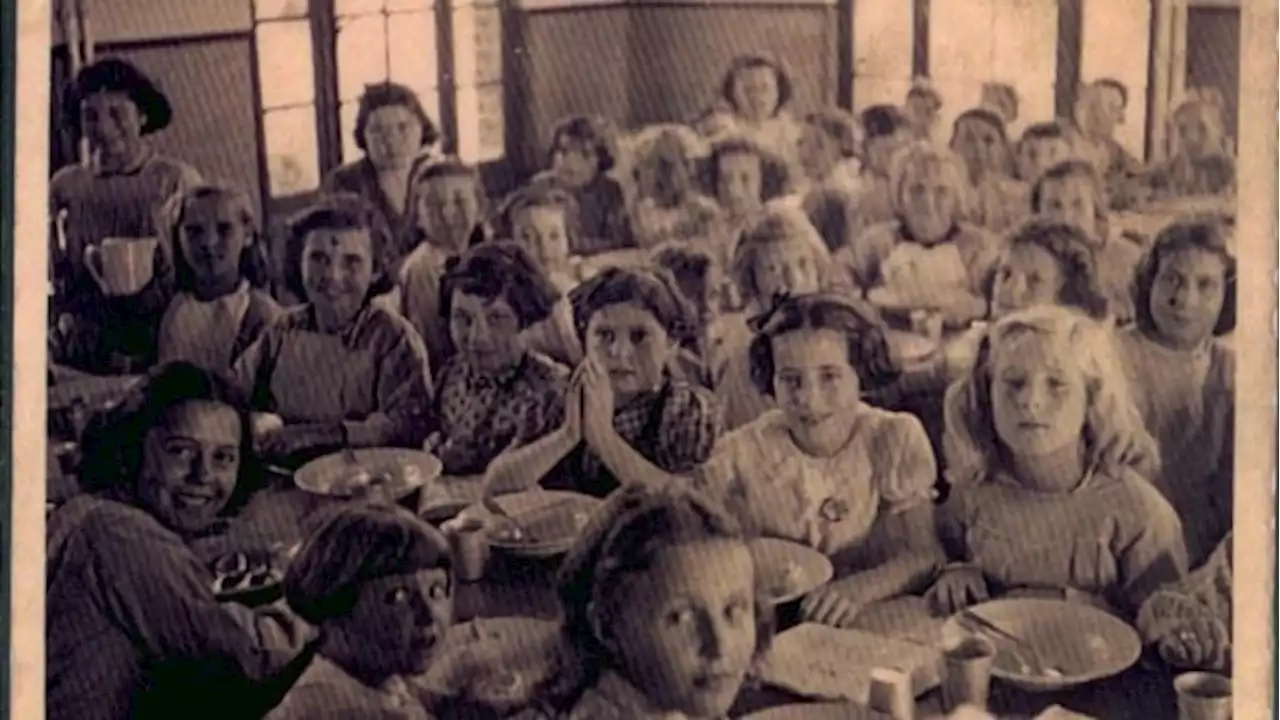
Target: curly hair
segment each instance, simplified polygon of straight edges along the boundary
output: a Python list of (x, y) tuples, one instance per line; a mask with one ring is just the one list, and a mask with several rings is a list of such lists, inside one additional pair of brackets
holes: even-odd
[[(1006, 252), (1018, 246), (1033, 246), (1042, 249), (1053, 258), (1063, 278), (1063, 284), (1056, 299), (1058, 304), (1076, 309), (1096, 320), (1103, 320), (1109, 312), (1109, 303), (1101, 288), (1092, 242), (1085, 230), (1072, 224), (1032, 218), (1008, 236)], [(999, 271), (998, 265), (989, 277), (983, 294), (990, 302), (993, 298), (996, 275)]]
[(252, 287), (260, 289), (268, 288), (274, 280), (266, 242), (260, 230), (253, 208), (253, 203), (248, 194), (240, 188), (227, 184), (203, 183), (178, 191), (166, 202), (161, 211), (165, 219), (166, 231), (172, 243), (176, 287), (180, 290), (191, 291), (196, 285), (195, 274), (182, 249), (181, 234), (185, 215), (191, 205), (200, 200), (214, 199), (232, 206), (238, 218), (250, 237), (239, 259), (240, 276)]
[(549, 208), (562, 210), (565, 220), (565, 230), (570, 247), (575, 247), (580, 234), (578, 204), (572, 192), (563, 188), (550, 175), (540, 174), (523, 187), (509, 194), (500, 204), (491, 221), (491, 231), (496, 238), (515, 238), (515, 218), (521, 212), (535, 208)]
[(1109, 203), (1104, 184), (1093, 164), (1083, 159), (1074, 158), (1057, 163), (1048, 169), (1033, 182), (1030, 198), (1031, 211), (1036, 214), (1043, 212), (1042, 204), (1045, 184), (1052, 182), (1062, 182), (1068, 179), (1076, 178), (1084, 180), (1090, 184), (1093, 192), (1096, 224), (1094, 228), (1084, 228), (1091, 231), (1092, 245), (1096, 246), (1108, 240), (1110, 229), (1108, 210)]
[(759, 159), (761, 167), (761, 201), (767, 202), (783, 196), (789, 192), (792, 180), (791, 171), (787, 163), (750, 138), (739, 136), (730, 136), (722, 139), (714, 143), (704, 165), (704, 184), (707, 194), (714, 198), (719, 197), (718, 189), (720, 182), (720, 163), (723, 158), (730, 155), (741, 154), (753, 155)]
[(354, 138), (360, 151), (366, 151), (366, 130), (373, 112), (386, 107), (405, 107), (417, 118), (421, 126), (421, 147), (427, 147), (437, 142), (440, 137), (439, 130), (428, 115), (416, 93), (406, 86), (391, 82), (382, 82), (366, 86), (359, 100), (354, 131)]
[(996, 470), (1008, 469), (1008, 451), (995, 430), (992, 402), (993, 374), (1001, 349), (1013, 341), (1031, 335), (1059, 338), (1067, 343), (1085, 379), (1088, 407), (1081, 432), (1087, 470), (1117, 477), (1129, 470), (1149, 479), (1159, 473), (1159, 454), (1154, 438), (1146, 431), (1144, 421), (1134, 402), (1106, 327), (1072, 309), (1056, 306), (1041, 306), (1015, 313), (994, 323), (982, 341), (975, 361), (968, 373), (948, 390), (944, 403), (945, 432), (944, 445), (948, 479), (953, 486), (988, 481)]
[(736, 243), (730, 270), (744, 300), (752, 300), (762, 304), (768, 304), (773, 298), (763, 298), (756, 278), (758, 259), (763, 247), (788, 245), (803, 253), (809, 253), (819, 270), (819, 282), (822, 289), (832, 289), (839, 284), (839, 273), (836, 269), (825, 241), (803, 210), (772, 203), (744, 229)]
[(333, 193), (319, 196), (312, 205), (289, 218), (284, 253), (284, 283), (287, 290), (299, 298), (307, 298), (302, 276), (303, 255), (308, 237), (311, 233), (322, 230), (345, 231), (366, 231), (370, 238), (374, 280), (366, 297), (370, 298), (389, 292), (394, 285), (386, 270), (394, 265), (394, 259), (390, 256), (397, 246), (391, 230), (381, 212), (361, 197), (353, 193)]
[(774, 116), (789, 105), (794, 93), (794, 86), (788, 71), (779, 59), (765, 54), (746, 54), (734, 58), (721, 80), (720, 93), (722, 101), (735, 111), (739, 110), (733, 95), (739, 73), (746, 70), (764, 67), (774, 70), (778, 91), (778, 102), (773, 112)]
[(453, 293), (458, 292), (492, 301), (499, 298), (506, 302), (515, 313), (522, 330), (547, 319), (562, 296), (527, 250), (514, 241), (499, 240), (476, 245), (458, 258), (451, 258), (446, 262), (445, 271), (440, 281), (439, 317), (447, 322), (451, 312)]
[(600, 116), (574, 115), (562, 119), (557, 123), (552, 133), (548, 161), (550, 166), (554, 155), (566, 141), (581, 144), (595, 153), (597, 160), (597, 172), (604, 173), (613, 169), (618, 160), (617, 132), (612, 122)]
[(890, 167), (890, 203), (895, 214), (901, 218), (906, 216), (904, 194), (906, 181), (912, 172), (923, 171), (927, 173), (940, 172), (948, 182), (956, 196), (957, 204), (954, 219), (959, 220), (974, 203), (966, 165), (955, 153), (948, 149), (939, 147), (929, 141), (913, 141), (896, 152)]
[(81, 104), (90, 95), (107, 92), (118, 92), (126, 95), (143, 116), (142, 135), (149, 135), (167, 128), (172, 120), (173, 110), (168, 98), (155, 81), (133, 64), (117, 58), (103, 58), (80, 69), (72, 81), (65, 86), (62, 101), (64, 120), (73, 133), (79, 135), (81, 131)]
[(773, 354), (773, 340), (780, 335), (799, 330), (831, 329), (845, 333), (847, 340), (848, 362), (858, 376), (863, 391), (872, 391), (889, 386), (899, 378), (900, 371), (887, 342), (885, 325), (876, 310), (861, 300), (845, 294), (825, 293), (790, 297), (780, 300), (773, 309), (752, 321), (757, 332), (748, 349), (750, 375), (753, 383), (762, 394), (773, 396), (775, 368)]
[(650, 313), (673, 341), (685, 346), (695, 335), (699, 326), (697, 311), (681, 291), (674, 278), (664, 269), (607, 267), (588, 280), (572, 289), (569, 294), (576, 334), (580, 341), (584, 341), (591, 318), (599, 311), (608, 306), (626, 303), (635, 304)]
[(1196, 249), (1220, 258), (1224, 266), (1223, 289), (1223, 305), (1212, 332), (1215, 337), (1226, 335), (1234, 330), (1237, 322), (1237, 266), (1235, 256), (1230, 246), (1229, 234), (1220, 221), (1208, 218), (1201, 219), (1193, 218), (1174, 222), (1161, 230), (1136, 268), (1132, 287), (1135, 312), (1135, 323), (1140, 331), (1150, 336), (1157, 332), (1151, 310), (1151, 295), (1155, 280), (1168, 257), (1182, 250)]

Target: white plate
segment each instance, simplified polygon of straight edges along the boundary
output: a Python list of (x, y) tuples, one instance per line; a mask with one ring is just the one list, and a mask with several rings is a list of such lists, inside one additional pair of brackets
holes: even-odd
[(786, 540), (770, 538), (757, 538), (750, 542), (750, 550), (754, 560), (759, 592), (776, 604), (791, 602), (806, 595), (830, 581), (834, 571), (830, 560), (817, 550), (801, 544)]
[(551, 557), (568, 551), (601, 501), (597, 498), (574, 492), (536, 489), (494, 498), (494, 502), (507, 514), (533, 535), (536, 541), (507, 539), (500, 534), (506, 520), (491, 513), (480, 504), (464, 510), (464, 515), (481, 518), (490, 530), (490, 546), (516, 556), (529, 557)]
[[(397, 501), (402, 499), (418, 488), (438, 480), (442, 467), (441, 461), (433, 455), (420, 451), (396, 448), (369, 448), (352, 451), (354, 462), (347, 452), (339, 452), (316, 459), (303, 466), (294, 475), (295, 484), (301, 489), (316, 494), (334, 497), (358, 497), (366, 490), (378, 493)], [(375, 488), (352, 483), (359, 477), (368, 478), (385, 474), (389, 481)]]
[[(994, 601), (974, 606), (970, 611), (1033, 646), (1041, 662), (1061, 671), (1062, 677), (1036, 675), (1023, 671), (1009, 645), (994, 634), (977, 632), (997, 646), (997, 655), (992, 672), (994, 676), (1027, 691), (1036, 692), (1060, 690), (1116, 675), (1131, 667), (1140, 657), (1142, 646), (1138, 633), (1126, 622), (1098, 608), (1059, 600), (1021, 598)], [(975, 634), (962, 627), (957, 617), (951, 617), (942, 629), (944, 647)]]
[(758, 676), (762, 682), (808, 698), (866, 704), (869, 700), (872, 671), (877, 668), (891, 668), (910, 673), (915, 697), (919, 696), (938, 686), (939, 652), (934, 648), (858, 630), (846, 630), (810, 623), (805, 623), (778, 634), (759, 664)]
[(871, 720), (872, 714), (868, 707), (851, 703), (793, 703), (763, 710), (740, 718), (740, 720)]

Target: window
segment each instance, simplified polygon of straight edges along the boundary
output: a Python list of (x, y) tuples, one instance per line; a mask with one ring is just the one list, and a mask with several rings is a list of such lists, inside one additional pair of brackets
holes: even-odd
[(320, 168), (317, 135), (317, 114), (312, 26), (307, 11), (307, 0), (256, 0), (254, 10), (260, 103), (270, 197), (277, 198), (308, 192), (319, 186)]
[(453, 53), (456, 81), (454, 106), (456, 110), (457, 154), (465, 161), (471, 163), (489, 162), (502, 158), (505, 148), (503, 74), (502, 16), (495, 0), (460, 0), (452, 10), (453, 36)]
[(914, 13), (911, 0), (859, 0), (853, 4), (853, 47), (855, 55), (854, 66), (853, 109), (859, 111), (876, 104), (900, 105), (911, 85), (913, 54)]

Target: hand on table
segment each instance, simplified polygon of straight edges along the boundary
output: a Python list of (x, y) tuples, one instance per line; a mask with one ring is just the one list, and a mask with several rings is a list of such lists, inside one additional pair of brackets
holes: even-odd
[(989, 599), (989, 592), (982, 571), (975, 566), (959, 566), (945, 570), (926, 594), (931, 607), (936, 614), (949, 615), (972, 605)]
[(830, 582), (814, 591), (803, 599), (801, 605), (801, 616), (806, 621), (839, 628), (850, 628), (857, 616), (866, 604), (858, 595), (856, 591), (847, 579)]

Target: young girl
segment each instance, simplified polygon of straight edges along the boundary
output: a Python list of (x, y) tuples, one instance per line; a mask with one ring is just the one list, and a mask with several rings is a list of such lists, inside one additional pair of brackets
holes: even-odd
[(851, 624), (860, 609), (873, 602), (923, 589), (940, 565), (942, 553), (934, 532), (932, 498), (938, 470), (924, 429), (914, 416), (881, 410), (862, 403), (861, 395), (895, 380), (897, 371), (886, 344), (883, 327), (873, 309), (844, 295), (817, 295), (789, 297), (759, 322), (760, 328), (750, 347), (751, 376), (758, 390), (774, 399), (779, 406), (721, 439), (711, 460), (699, 471), (699, 487), (725, 503), (752, 533), (805, 543), (830, 556), (837, 568), (837, 579), (805, 600), (801, 608), (809, 620), (838, 626)]
[(927, 78), (915, 78), (906, 96), (903, 108), (913, 138), (918, 141), (934, 142), (940, 112), (943, 106), (942, 98)]
[(940, 575), (930, 595), (937, 609), (949, 613), (990, 596), (1012, 592), (1042, 593), (1102, 604), (1130, 618), (1155, 588), (1180, 578), (1187, 569), (1186, 551), (1177, 514), (1149, 481), (1158, 462), (1156, 448), (1130, 398), (1106, 328), (1070, 309), (1044, 306), (1009, 315), (993, 326), (969, 375), (950, 389), (946, 398), (948, 475), (953, 488), (939, 520), (940, 533), (953, 563)]
[(421, 164), (410, 185), (409, 219), (413, 235), (410, 245), (413, 249), (396, 275), (400, 292), (400, 311), (415, 327), (423, 339), (434, 367), (439, 367), (445, 360), (444, 349), (447, 345), (447, 319), (439, 312), (440, 279), (449, 258), (458, 256), (466, 250), (472, 233), (482, 221), (488, 201), (478, 171), (455, 158)]
[(1025, 129), (1015, 149), (1015, 166), (1017, 177), (1029, 188), (1041, 174), (1053, 166), (1072, 157), (1073, 151), (1068, 133), (1061, 124), (1054, 122), (1033, 124)]
[(1152, 171), (1144, 180), (1156, 199), (1233, 194), (1235, 185), (1235, 161), (1229, 149), (1223, 101), (1220, 92), (1201, 89), (1189, 91), (1188, 97), (1174, 112), (1170, 121), (1175, 151), (1168, 162)]
[(793, 85), (789, 74), (777, 58), (761, 54), (753, 54), (736, 57), (724, 75), (721, 85), (721, 101), (735, 130), (750, 137), (768, 151), (788, 162), (793, 161), (801, 129), (788, 109), (793, 95)]
[(975, 197), (975, 204), (970, 210), (970, 221), (992, 232), (1002, 232), (1014, 226), (1026, 216), (1025, 189), (1013, 176), (1013, 158), (1004, 123), (994, 111), (982, 108), (966, 110), (954, 122), (950, 148), (964, 161)]
[(1138, 315), (1135, 327), (1121, 333), (1119, 348), (1147, 428), (1160, 444), (1163, 471), (1152, 479), (1180, 514), (1192, 563), (1202, 561), (1231, 525), (1233, 479), (1234, 353), (1217, 338), (1233, 331), (1236, 315), (1236, 262), (1223, 229), (1211, 222), (1181, 221), (1161, 232), (1135, 274), (1134, 300)]
[(706, 460), (720, 431), (720, 413), (710, 393), (672, 376), (668, 369), (677, 350), (694, 323), (693, 310), (666, 272), (608, 268), (571, 292), (575, 326), (586, 348), (586, 360), (577, 368), (568, 390), (564, 424), (540, 439), (502, 454), (491, 466), (486, 482), (488, 492), (502, 492), (538, 484), (604, 497), (620, 486), (664, 482), (668, 473), (686, 473)]
[(786, 164), (754, 141), (741, 137), (723, 139), (713, 146), (708, 160), (707, 169), (709, 174), (708, 183), (721, 210), (726, 228), (718, 247), (714, 248), (717, 261), (727, 269), (735, 252), (734, 247), (738, 235), (766, 203), (786, 194), (790, 180)]
[(544, 436), (562, 422), (568, 369), (528, 348), (525, 330), (548, 318), (560, 295), (521, 246), (506, 240), (479, 245), (451, 263), (441, 282), (439, 305), (448, 325), (453, 354), (440, 370), (434, 397), (433, 427), (440, 441), (436, 449), (447, 475), (469, 475), (483, 473), (492, 460), (515, 441), (526, 443)]
[(705, 153), (700, 141), (689, 128), (677, 125), (658, 125), (642, 131), (635, 141), (634, 154), (636, 160), (633, 172), (636, 189), (636, 200), (630, 212), (633, 236), (640, 247), (651, 248), (668, 241), (691, 241), (706, 245), (721, 244), (724, 231), (718, 209), (714, 201), (697, 191), (693, 163)]
[(233, 361), (283, 312), (270, 295), (269, 263), (248, 196), (237, 188), (217, 185), (197, 185), (173, 197), (167, 209), (172, 219), (170, 234), (177, 239), (174, 248), (175, 277), (179, 292), (161, 319), (158, 337), (159, 363), (184, 360), (212, 372), (226, 372)]
[(1105, 189), (1092, 164), (1084, 160), (1069, 160), (1050, 167), (1033, 183), (1030, 201), (1031, 212), (1055, 220), (1076, 224), (1087, 231), (1096, 260), (1101, 285), (1117, 323), (1126, 324), (1133, 319), (1132, 283), (1134, 271), (1141, 259), (1143, 252), (1141, 241), (1109, 225)]
[(570, 703), (569, 720), (659, 720), (676, 717), (704, 720), (725, 719), (753, 662), (769, 647), (774, 614), (757, 595), (753, 558), (735, 521), (697, 495), (672, 486), (658, 491), (633, 486), (618, 492), (595, 515), (560, 569), (559, 591), (564, 613), (564, 639), (575, 651), (578, 670), (569, 684), (586, 690)]
[(860, 187), (859, 177), (862, 171), (858, 156), (863, 148), (862, 130), (855, 118), (846, 111), (836, 108), (830, 108), (805, 116), (798, 148), (799, 164), (811, 186), (840, 191), (850, 194), (856, 194)]
[(907, 142), (910, 136), (906, 119), (899, 108), (889, 105), (875, 105), (863, 110), (859, 119), (864, 132), (863, 171), (860, 180), (861, 190), (855, 203), (857, 209), (855, 225), (848, 230), (854, 238), (864, 229), (892, 220), (894, 216), (890, 177), (894, 157)]
[(624, 194), (619, 183), (608, 174), (616, 164), (616, 134), (610, 123), (601, 117), (573, 116), (561, 121), (554, 130), (551, 143), (550, 164), (552, 173), (560, 185), (571, 193), (575, 201), (576, 221), (580, 236), (574, 250), (579, 253), (590, 253), (631, 246)]

